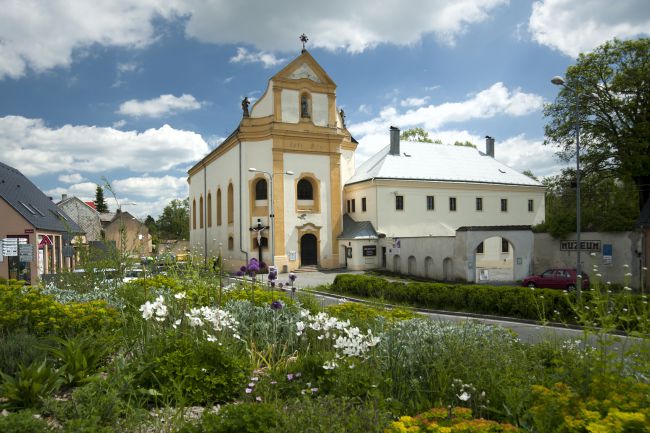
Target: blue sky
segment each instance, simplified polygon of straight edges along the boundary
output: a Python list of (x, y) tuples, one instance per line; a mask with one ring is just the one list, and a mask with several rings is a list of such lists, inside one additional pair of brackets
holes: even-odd
[(57, 201), (64, 192), (92, 200), (96, 184), (109, 180), (120, 203), (137, 216), (158, 215), (169, 200), (187, 195), (186, 170), (235, 129), (241, 117), (240, 101), (245, 95), (254, 100), (265, 90), (268, 79), (301, 52), (300, 33), (309, 35), (308, 49), (338, 85), (337, 102), (346, 111), (348, 128), (359, 142), (357, 164), (387, 144), (389, 126), (422, 127), (446, 143), (469, 140), (483, 150), (485, 134), (496, 138), (496, 158), (521, 171), (529, 169), (541, 177), (557, 173), (562, 166), (551, 147), (543, 146), (543, 104), (553, 100), (558, 89), (548, 81), (555, 75), (562, 75), (577, 56), (614, 37), (633, 38), (650, 35), (650, 3), (646, 0), (545, 0), (541, 1), (471, 0), (312, 1), (140, 0), (21, 0), (0, 0), (0, 160), (20, 170)]

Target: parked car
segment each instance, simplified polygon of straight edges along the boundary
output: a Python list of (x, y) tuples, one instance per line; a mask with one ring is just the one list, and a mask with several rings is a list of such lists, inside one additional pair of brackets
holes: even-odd
[(144, 270), (140, 268), (130, 268), (125, 270), (125, 275), (122, 281), (125, 283), (144, 277)]
[[(522, 280), (522, 285), (524, 286), (534, 288), (551, 288), (567, 290), (575, 290), (576, 286), (576, 278), (577, 272), (575, 268), (555, 268), (553, 269), (548, 269), (541, 274), (528, 276)], [(589, 276), (582, 271), (582, 289), (589, 289)]]

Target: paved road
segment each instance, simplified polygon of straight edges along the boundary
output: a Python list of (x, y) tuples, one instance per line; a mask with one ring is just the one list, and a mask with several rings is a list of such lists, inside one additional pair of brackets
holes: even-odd
[[(501, 326), (510, 329), (516, 333), (522, 342), (531, 343), (536, 343), (541, 341), (550, 340), (564, 341), (568, 339), (575, 340), (582, 340), (583, 336), (582, 330), (561, 327), (545, 326), (534, 323), (526, 323), (495, 318), (469, 316), (461, 314), (448, 314), (436, 312), (434, 313), (422, 313), (433, 320), (448, 321), (454, 322), (473, 321), (495, 326)], [(314, 287), (325, 284), (331, 284), (336, 276), (341, 273), (347, 273), (364, 274), (360, 271), (356, 272), (342, 271), (327, 271), (325, 272), (306, 272), (297, 274), (297, 278), (295, 284), (298, 288), (307, 288)], [(316, 295), (323, 306), (330, 305), (344, 301), (337, 297), (326, 295)], [(612, 338), (619, 341), (624, 340), (620, 337), (613, 336)], [(280, 274), (281, 282), (286, 274)]]

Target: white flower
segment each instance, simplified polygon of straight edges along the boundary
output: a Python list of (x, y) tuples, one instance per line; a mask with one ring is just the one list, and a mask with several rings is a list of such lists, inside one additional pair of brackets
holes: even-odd
[(629, 272), (624, 275), (626, 276), (632, 276), (632, 273)]
[(471, 396), (467, 392), (463, 392), (462, 394), (456, 396), (462, 401), (467, 401), (469, 400)]
[(148, 320), (153, 316), (154, 312), (153, 304), (152, 304), (148, 301), (140, 307), (139, 311), (142, 311), (142, 317), (146, 320)]
[(643, 268), (642, 266), (642, 270), (644, 271), (647, 271), (648, 269), (648, 268), (644, 266)]
[(602, 274), (598, 273), (595, 275), (598, 277), (602, 277)]
[(184, 299), (186, 297), (186, 293), (184, 292), (180, 292), (176, 294), (175, 293), (174, 297), (179, 300), (182, 299)]
[(625, 268), (629, 268), (629, 265), (628, 264), (624, 264), (623, 267)]
[(332, 370), (337, 367), (338, 367), (338, 364), (334, 361), (328, 361), (323, 365), (323, 369), (328, 370)]
[(630, 287), (626, 286), (622, 289), (628, 291), (632, 291), (632, 289)]
[(590, 255), (594, 257), (596, 256), (596, 253), (595, 252), (591, 252)]

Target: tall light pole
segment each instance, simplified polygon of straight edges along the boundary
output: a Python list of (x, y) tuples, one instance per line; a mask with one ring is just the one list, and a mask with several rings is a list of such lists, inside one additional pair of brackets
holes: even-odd
[(576, 250), (577, 259), (576, 268), (576, 287), (578, 298), (581, 296), (582, 284), (581, 261), (581, 204), (580, 181), (580, 125), (579, 116), (580, 112), (579, 101), (580, 96), (576, 90), (566, 84), (564, 79), (560, 76), (556, 76), (551, 79), (551, 83), (555, 85), (562, 86), (573, 94), (575, 102), (574, 114), (575, 118), (575, 131), (576, 153), (576, 239), (577, 243)]
[(275, 250), (274, 223), (274, 203), (273, 199), (274, 183), (274, 179), (275, 175), (294, 175), (294, 171), (288, 171), (273, 173), (251, 167), (247, 170), (250, 172), (261, 173), (269, 177), (270, 183), (270, 199), (269, 214), (270, 220), (271, 248), (271, 265), (274, 266)]

